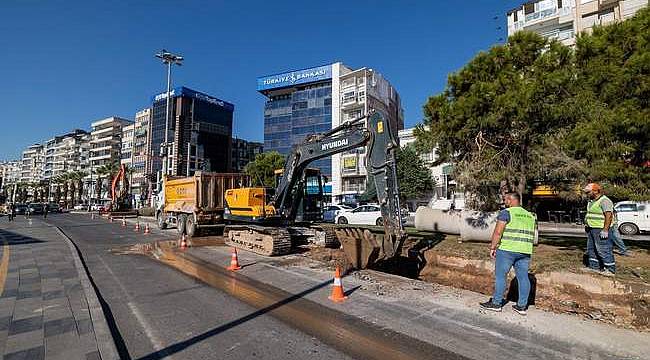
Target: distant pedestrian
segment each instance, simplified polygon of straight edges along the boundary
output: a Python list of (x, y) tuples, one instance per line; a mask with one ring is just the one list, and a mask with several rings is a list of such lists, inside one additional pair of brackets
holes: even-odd
[(493, 297), (486, 302), (479, 304), (484, 309), (494, 311), (501, 311), (505, 303), (504, 298), (507, 276), (513, 266), (518, 284), (518, 303), (512, 306), (515, 311), (522, 315), (526, 315), (530, 290), (530, 281), (528, 275), (529, 266), (533, 250), (536, 223), (535, 216), (520, 206), (521, 199), (518, 193), (508, 193), (505, 198), (506, 209), (502, 210), (497, 217), (497, 223), (493, 232), (490, 247), (490, 257), (495, 260), (495, 283)]
[(587, 241), (588, 268), (601, 274), (610, 276), (615, 274), (616, 270), (615, 261), (612, 248), (613, 242), (610, 236), (610, 228), (613, 221), (613, 203), (608, 197), (604, 195), (602, 187), (596, 183), (589, 183), (583, 190), (588, 196), (590, 200), (587, 206), (587, 213), (585, 218)]
[(15, 205), (12, 203), (10, 203), (8, 209), (8, 217), (9, 221), (13, 221), (15, 217)]
[(43, 209), (43, 218), (46, 219), (49, 211), (49, 204), (44, 204)]
[(618, 222), (617, 213), (614, 208), (613, 214), (612, 223), (610, 227), (609, 235), (611, 238), (614, 246), (618, 249), (618, 253), (622, 256), (629, 256), (628, 251), (619, 231), (618, 226)]

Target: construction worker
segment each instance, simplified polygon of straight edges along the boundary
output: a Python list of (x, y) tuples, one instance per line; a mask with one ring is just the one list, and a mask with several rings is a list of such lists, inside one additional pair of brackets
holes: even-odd
[(501, 311), (506, 302), (504, 296), (506, 285), (507, 275), (511, 268), (514, 267), (518, 285), (518, 302), (511, 307), (519, 314), (526, 315), (530, 290), (530, 283), (528, 272), (533, 249), (533, 244), (535, 235), (536, 221), (535, 216), (520, 206), (520, 196), (516, 193), (508, 193), (504, 199), (506, 208), (497, 215), (497, 223), (493, 232), (490, 247), (490, 257), (495, 260), (495, 283), (493, 297), (489, 300), (480, 304), (481, 308), (493, 311)]
[(617, 213), (615, 208), (613, 212), (612, 223), (610, 226), (609, 236), (612, 240), (613, 248), (618, 248), (617, 254), (624, 256), (629, 256), (627, 248), (620, 234), (618, 227), (618, 222)]
[(613, 220), (613, 202), (606, 196), (603, 193), (602, 187), (596, 183), (589, 183), (583, 190), (591, 200), (587, 205), (587, 211), (585, 219), (587, 239), (588, 268), (601, 274), (611, 276), (615, 274), (616, 270), (610, 226)]

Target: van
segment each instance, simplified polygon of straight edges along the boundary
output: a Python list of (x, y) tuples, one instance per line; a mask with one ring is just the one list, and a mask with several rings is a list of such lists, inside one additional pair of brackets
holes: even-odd
[(633, 235), (643, 231), (650, 231), (650, 202), (645, 202), (623, 201), (615, 204), (614, 209), (617, 215), (618, 224), (620, 233), (626, 235)]

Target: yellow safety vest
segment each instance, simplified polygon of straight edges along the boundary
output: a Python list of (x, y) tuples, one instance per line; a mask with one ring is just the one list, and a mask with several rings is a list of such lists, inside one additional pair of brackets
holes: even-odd
[(501, 238), (499, 249), (502, 250), (527, 254), (532, 254), (533, 250), (533, 245), (535, 234), (535, 217), (529, 212), (521, 207), (512, 207), (506, 209), (510, 215), (510, 220), (506, 225)]
[(587, 204), (587, 211), (585, 219), (585, 223), (592, 228), (604, 228), (605, 220), (605, 215), (602, 208), (601, 204), (604, 199), (608, 199), (605, 195), (601, 195), (598, 199)]

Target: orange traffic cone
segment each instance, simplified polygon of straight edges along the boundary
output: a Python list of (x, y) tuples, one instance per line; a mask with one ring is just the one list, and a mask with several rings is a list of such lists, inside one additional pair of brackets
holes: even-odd
[(145, 223), (144, 234), (146, 235), (150, 233), (150, 231), (149, 224), (147, 223)]
[(183, 234), (180, 241), (180, 246), (181, 250), (185, 250), (187, 247), (186, 235), (184, 234)]
[(331, 296), (327, 297), (331, 300), (335, 302), (341, 302), (348, 298), (346, 297), (344, 293), (341, 281), (341, 273), (340, 268), (338, 265), (336, 268), (333, 285)]
[(125, 218), (123, 215), (122, 221), (122, 225), (120, 226), (125, 227), (126, 227), (126, 223)]
[(229, 267), (227, 267), (227, 270), (234, 271), (242, 269), (238, 262), (238, 259), (237, 252), (236, 248), (232, 248), (231, 258), (231, 262)]
[(140, 221), (136, 222), (134, 229), (135, 232), (139, 232), (140, 231), (140, 227), (139, 222)]

